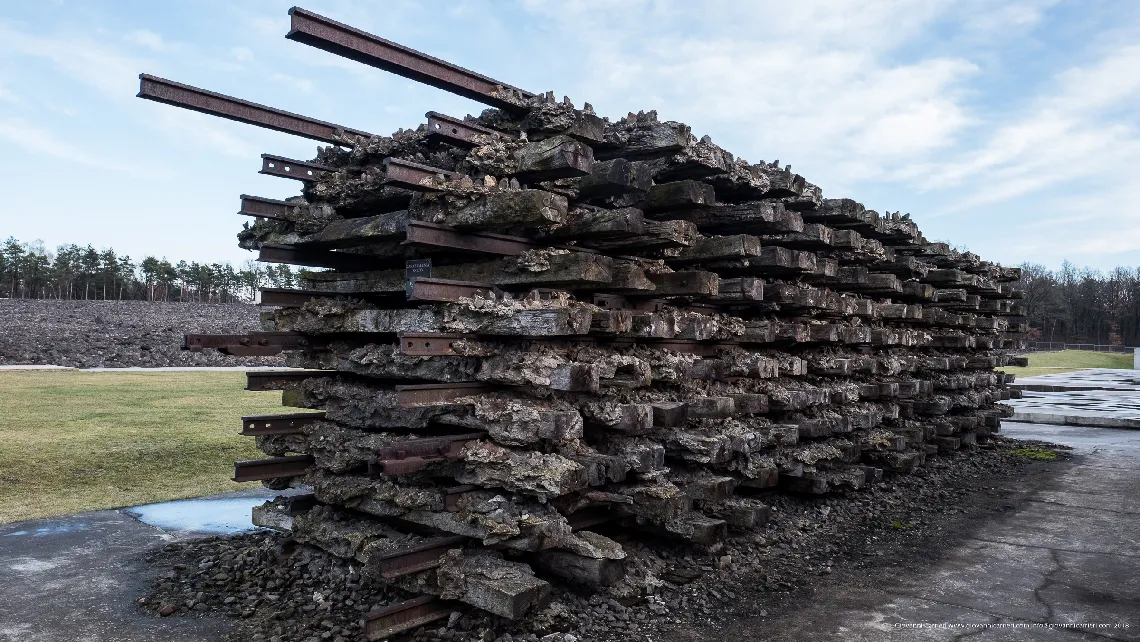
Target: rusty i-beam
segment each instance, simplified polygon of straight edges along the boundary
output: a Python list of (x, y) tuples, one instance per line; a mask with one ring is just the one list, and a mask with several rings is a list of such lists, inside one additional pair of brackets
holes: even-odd
[(286, 38), (312, 46), (482, 103), (500, 109), (517, 112), (527, 110), (506, 98), (511, 93), (525, 99), (535, 95), (521, 89), (333, 20), (298, 7), (289, 9), (291, 28)]
[(262, 168), (258, 173), (303, 181), (314, 181), (335, 169), (307, 161), (302, 161), (269, 154), (262, 154)]
[(449, 600), (442, 600), (432, 595), (424, 595), (370, 612), (365, 615), (363, 625), (365, 636), (370, 640), (382, 640), (398, 633), (410, 630), (437, 620), (448, 618), (453, 611), (463, 610), (467, 607), (460, 602)]
[(155, 101), (274, 130), (333, 144), (347, 145), (342, 134), (350, 134), (367, 138), (373, 137), (370, 133), (350, 128), (187, 85), (147, 74), (140, 74), (140, 90), (137, 97)]

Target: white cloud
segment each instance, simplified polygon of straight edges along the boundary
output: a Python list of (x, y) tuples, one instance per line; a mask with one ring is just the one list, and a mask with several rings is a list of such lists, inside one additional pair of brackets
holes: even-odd
[(20, 101), (19, 97), (15, 93), (8, 89), (2, 84), (0, 84), (0, 102), (15, 103)]
[(240, 64), (244, 64), (252, 62), (255, 58), (253, 51), (247, 47), (241, 46), (236, 46), (231, 49), (231, 56)]
[(145, 167), (92, 153), (56, 136), (53, 132), (28, 122), (17, 120), (0, 121), (0, 138), (30, 153), (111, 172), (123, 173), (135, 178), (168, 178), (173, 174), (163, 168)]
[(950, 209), (956, 210), (1008, 199), (1039, 190), (1098, 177), (1109, 178), (1119, 175), (1122, 185), (1133, 182), (1128, 176), (1140, 158), (1140, 134), (1135, 123), (1127, 117), (1113, 118), (1110, 113), (1118, 109), (1130, 110), (1140, 94), (1140, 46), (1128, 46), (1108, 53), (1093, 65), (1069, 68), (1056, 75), (1051, 94), (1038, 99), (1027, 111), (1015, 115), (1010, 121), (995, 128), (981, 147), (964, 151), (957, 160), (910, 169), (908, 173), (925, 189), (943, 189), (972, 184), (969, 196), (958, 200)]
[(61, 114), (70, 118), (77, 116), (80, 112), (75, 108), (65, 105), (58, 104), (50, 101), (45, 103), (45, 107), (50, 111)]
[(233, 123), (210, 116), (162, 105), (155, 105), (156, 112), (151, 124), (181, 146), (205, 148), (230, 156), (249, 158), (257, 158), (260, 152), (255, 144), (241, 136), (235, 135), (233, 131), (248, 128), (247, 125)]
[[(887, 177), (893, 165), (952, 145), (961, 131), (975, 121), (965, 106), (964, 84), (979, 73), (978, 66), (962, 56), (891, 57), (896, 47), (921, 39), (934, 20), (944, 16), (952, 4), (946, 1), (900, 0), (729, 3), (716, 1), (703, 4), (700, 12), (683, 2), (563, 3), (529, 0), (523, 6), (558, 25), (558, 31), (575, 34), (590, 76), (580, 84), (595, 104), (624, 111), (657, 107), (663, 117), (693, 124), (695, 133), (731, 133), (732, 140), (717, 141), (752, 161), (784, 158), (832, 194), (857, 181)], [(1027, 20), (1018, 14), (1007, 20)]]
[(33, 35), (0, 23), (0, 56), (29, 56), (47, 60), (60, 71), (78, 82), (93, 88), (110, 97), (122, 100), (133, 98), (137, 88), (139, 70), (146, 67), (146, 61), (125, 54), (96, 40), (83, 36), (68, 35), (42, 36)]
[[(1112, 50), (1094, 65), (1070, 68), (1058, 75), (1059, 96), (1051, 101), (1052, 105), (1068, 112), (1085, 112), (1092, 110), (1109, 109), (1135, 97), (1140, 91), (1140, 43)], [(1129, 107), (1135, 108), (1135, 102), (1130, 102)]]
[(140, 29), (128, 33), (124, 38), (126, 42), (136, 45), (158, 52), (166, 51), (169, 47), (160, 35), (152, 31), (144, 29)]
[(305, 78), (301, 78), (277, 72), (270, 74), (270, 78), (275, 81), (286, 85), (294, 89), (303, 93), (308, 93), (312, 91), (314, 86), (312, 81)]
[[(978, 230), (953, 234), (953, 240), (992, 249), (1014, 247), (1057, 262), (1068, 252), (1096, 261), (1096, 253), (1140, 251), (1140, 211), (1124, 210), (1137, 199), (1132, 175), (1140, 161), (1140, 73), (1140, 27), (1131, 15), (1115, 22), (1106, 13), (1075, 26), (1070, 17), (1050, 13), (1059, 0), (1023, 0), (994, 4), (986, 0), (822, 0), (738, 3), (710, 0), (693, 12), (693, 4), (669, 0), (587, 1), (523, 0), (523, 6), (552, 33), (572, 34), (577, 63), (584, 79), (569, 91), (586, 94), (608, 116), (655, 107), (663, 117), (682, 121), (750, 160), (779, 158), (822, 186), (827, 196), (896, 191), (905, 202), (921, 202), (935, 211), (933, 228), (949, 230), (938, 215), (955, 214), (953, 221)], [(994, 80), (1013, 69), (1022, 74), (997, 87)], [(1098, 28), (1077, 42), (1069, 29)], [(933, 213), (919, 211), (915, 216), (921, 225)], [(1024, 58), (1044, 50), (1043, 60)]]

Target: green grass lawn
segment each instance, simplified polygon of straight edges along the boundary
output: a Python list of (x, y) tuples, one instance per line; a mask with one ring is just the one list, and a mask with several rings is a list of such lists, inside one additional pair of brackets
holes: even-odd
[(0, 371), (0, 523), (231, 491), (257, 485), (232, 483), (233, 461), (260, 457), (252, 437), (240, 437), (240, 415), (281, 412), (281, 392), (246, 392), (244, 372), (142, 372)]
[(1000, 369), (1008, 373), (1016, 374), (1018, 378), (1046, 374), (1066, 372), (1089, 368), (1133, 369), (1133, 354), (1096, 352), (1075, 350), (1064, 350), (1066, 351), (1028, 353), (1029, 367), (1004, 367)]

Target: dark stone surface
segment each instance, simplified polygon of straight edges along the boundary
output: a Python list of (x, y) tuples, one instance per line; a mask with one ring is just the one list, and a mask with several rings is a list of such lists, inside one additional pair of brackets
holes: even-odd
[(280, 357), (230, 357), (213, 350), (198, 352), (181, 351), (183, 335), (189, 333), (240, 333), (259, 330), (259, 307), (248, 304), (212, 304), (129, 301), (72, 301), (17, 299), (0, 299), (0, 365), (39, 364), (81, 367), (260, 366), (278, 366), (284, 364)]
[(64, 517), (0, 525), (0, 642), (56, 642), (62, 640), (89, 640), (93, 642), (206, 642), (219, 640), (233, 625), (218, 615), (166, 620), (140, 610), (136, 601), (145, 594), (159, 571), (147, 565), (139, 552), (172, 538), (168, 534), (117, 511), (103, 511)]
[[(555, 582), (552, 605), (515, 624), (474, 611), (411, 634), (415, 640), (536, 640), (556, 633), (549, 639), (690, 641), (714, 639), (751, 640), (954, 640), (962, 638), (989, 640), (1140, 639), (1140, 558), (1134, 535), (1140, 513), (1140, 432), (1064, 428), (1021, 424), (1006, 429), (1020, 438), (1043, 438), (1075, 447), (1071, 461), (1032, 462), (992, 450), (931, 460), (921, 474), (898, 476), (868, 488), (822, 499), (771, 494), (772, 523), (755, 533), (735, 537), (713, 554), (615, 534), (634, 559), (659, 566), (664, 584), (639, 601), (617, 600)], [(97, 642), (148, 640), (355, 640), (362, 612), (408, 596), (360, 577), (350, 563), (269, 532), (206, 538), (160, 531), (115, 510), (0, 527), (0, 641), (81, 639)], [(1073, 623), (1131, 624), (1129, 628), (1085, 630), (996, 628), (992, 624)], [(945, 628), (914, 630), (896, 624), (948, 624)]]

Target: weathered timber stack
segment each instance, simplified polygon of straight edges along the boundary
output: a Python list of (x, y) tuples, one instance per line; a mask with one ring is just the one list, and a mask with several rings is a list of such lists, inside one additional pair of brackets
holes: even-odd
[[(304, 162), (265, 155), (262, 172), (302, 180), (302, 195), (282, 202), (243, 195), (241, 213), (257, 218), (238, 237), (264, 261), (309, 266), (299, 290), (263, 290), (263, 332), (244, 336), (187, 336), (187, 348), (217, 347), (240, 355), (286, 351), (294, 372), (250, 373), (250, 389), (282, 389), (284, 405), (316, 412), (244, 418), (244, 430), (271, 459), (238, 463), (236, 479), (307, 489), (311, 495), (272, 503), (258, 511), (258, 523), (291, 529), (296, 539), (361, 563), (366, 572), (412, 590), (516, 619), (545, 598), (554, 577), (626, 595), (647, 583), (645, 566), (629, 562), (620, 542), (597, 532), (618, 523), (627, 537), (670, 538), (712, 550), (734, 529), (751, 530), (767, 520), (764, 492), (822, 493), (863, 487), (887, 474), (907, 474), (937, 452), (968, 448), (998, 430), (1012, 378), (993, 369), (1010, 363), (1026, 329), (1015, 270), (927, 241), (907, 215), (877, 213), (850, 199), (824, 199), (820, 188), (775, 162), (751, 164), (649, 111), (612, 122), (552, 96), (525, 92), (295, 8), (291, 38), (482, 101), (494, 107), (463, 121), (432, 112), (419, 128), (380, 137), (143, 75), (142, 96), (332, 143)], [(377, 613), (368, 629), (375, 638), (449, 614), (453, 605), (426, 596)]]

